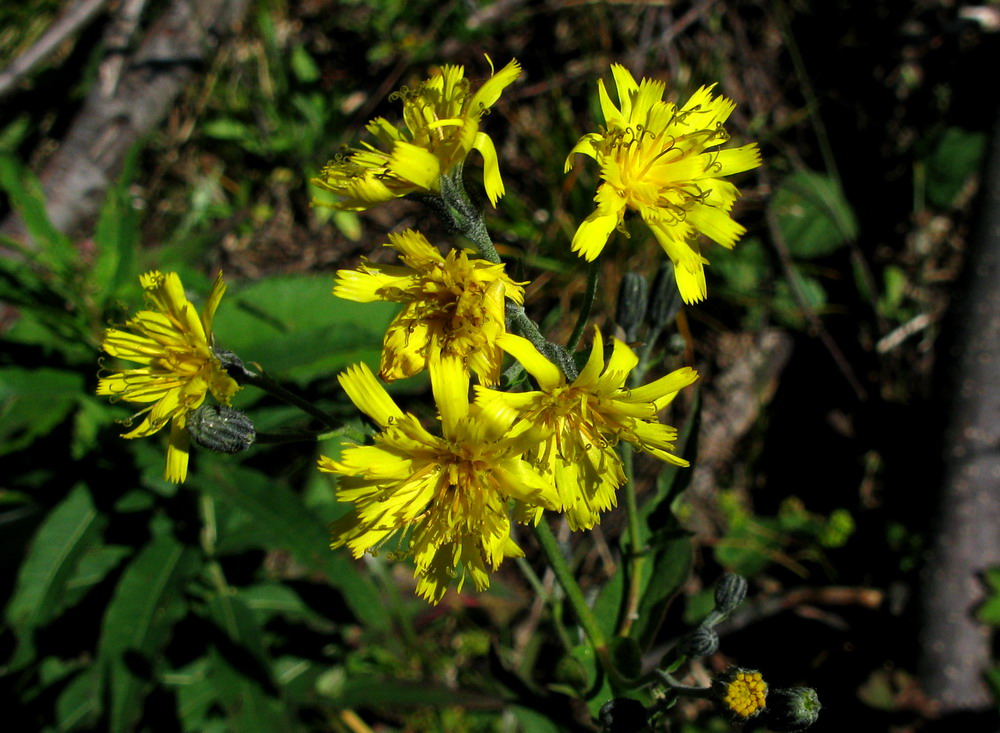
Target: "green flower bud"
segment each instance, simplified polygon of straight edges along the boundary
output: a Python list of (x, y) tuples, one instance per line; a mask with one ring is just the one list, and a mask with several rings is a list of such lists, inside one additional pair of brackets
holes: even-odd
[(187, 420), (187, 427), (192, 439), (201, 447), (220, 453), (235, 454), (246, 450), (254, 443), (256, 436), (253, 424), (245, 414), (233, 408), (221, 405), (203, 405), (190, 413)]
[(616, 320), (617, 324), (623, 329), (626, 342), (636, 341), (638, 336), (638, 330), (642, 323), (647, 310), (649, 289), (647, 279), (636, 272), (627, 272), (622, 279), (618, 293)]
[(679, 643), (677, 649), (678, 653), (688, 657), (704, 657), (712, 655), (719, 649), (719, 636), (709, 626), (701, 625), (684, 636)]
[(673, 320), (683, 305), (683, 301), (678, 290), (673, 266), (670, 260), (664, 260), (660, 266), (654, 279), (652, 287), (652, 293), (647, 314), (647, 318), (650, 325), (655, 328)]
[(781, 732), (791, 732), (804, 730), (816, 722), (819, 716), (821, 705), (817, 694), (814, 689), (806, 687), (797, 687), (784, 689), (773, 689), (767, 697), (767, 708), (763, 719), (769, 729)]
[(748, 585), (746, 580), (740, 575), (733, 573), (728, 573), (719, 580), (715, 590), (715, 610), (724, 617), (732, 613), (742, 603), (746, 596)]
[(246, 376), (254, 376), (253, 373), (246, 369), (241, 359), (235, 352), (216, 347), (212, 349), (214, 357), (218, 358), (228, 375), (241, 384), (245, 383), (241, 379)]
[(599, 714), (599, 722), (602, 727), (602, 733), (639, 733), (647, 730), (648, 711), (639, 701), (629, 698), (615, 698), (602, 705)]

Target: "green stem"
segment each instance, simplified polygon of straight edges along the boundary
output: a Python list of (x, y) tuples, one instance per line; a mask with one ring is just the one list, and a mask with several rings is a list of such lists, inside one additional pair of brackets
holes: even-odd
[(333, 431), (339, 430), (342, 426), (339, 421), (296, 394), (290, 391), (262, 372), (258, 374), (245, 369), (239, 374), (230, 373), (240, 384), (254, 386), (291, 405), (300, 409), (318, 420)]
[(548, 524), (544, 517), (535, 527), (535, 535), (560, 585), (563, 589), (576, 617), (586, 633), (599, 659), (611, 675), (617, 676), (610, 661), (606, 639), (585, 599)]
[(618, 631), (619, 636), (628, 636), (636, 619), (642, 591), (642, 576), (647, 558), (642, 542), (637, 499), (635, 490), (634, 471), (634, 452), (631, 444), (623, 443), (621, 447), (620, 454), (626, 481), (623, 489), (628, 527), (628, 550), (627, 555), (629, 583), (623, 616)]
[[(425, 197), (425, 201), (442, 215), (448, 223), (475, 245), (483, 259), (495, 264), (501, 264), (501, 260), (492, 241), (480, 210), (472, 204), (462, 182), (461, 166), (457, 166), (452, 172), (440, 177), (441, 199)], [(506, 315), (511, 329), (525, 337), (545, 356), (559, 366), (570, 381), (576, 378), (578, 372), (569, 352), (546, 339), (535, 324), (526, 314), (523, 307), (507, 299), (506, 304)], [(588, 310), (596, 292), (596, 282), (588, 286)], [(595, 293), (590, 293), (591, 287)]]
[[(349, 432), (342, 427), (335, 430), (316, 431), (303, 429), (301, 430), (289, 429), (278, 432), (257, 432), (254, 443), (262, 444), (284, 444), (298, 442), (321, 442), (334, 437), (343, 436)], [(363, 435), (357, 439), (363, 441)]]
[(570, 353), (576, 351), (590, 315), (593, 304), (595, 300), (599, 278), (599, 269), (598, 260), (595, 259), (589, 263), (587, 285), (583, 302), (573, 331), (567, 343), (567, 348)]

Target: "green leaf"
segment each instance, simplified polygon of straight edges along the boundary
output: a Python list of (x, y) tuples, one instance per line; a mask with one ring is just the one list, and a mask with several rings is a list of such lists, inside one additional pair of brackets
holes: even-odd
[(768, 279), (770, 271), (770, 261), (760, 238), (748, 237), (737, 244), (731, 253), (725, 256), (713, 257), (709, 271), (722, 277), (730, 290), (741, 295), (757, 293)]
[(626, 585), (625, 580), (626, 573), (620, 570), (613, 574), (603, 586), (594, 602), (592, 610), (599, 626), (605, 635), (609, 637), (616, 633), (619, 623), (625, 600)]
[[(807, 321), (803, 308), (787, 280), (781, 280), (776, 283), (774, 298), (772, 302), (776, 319), (788, 326), (801, 329), (806, 327)], [(813, 312), (821, 312), (826, 305), (827, 299), (826, 291), (818, 280), (802, 273), (799, 268), (793, 267), (790, 272), (790, 276), (796, 279), (801, 293), (806, 303)]]
[(18, 649), (9, 666), (17, 669), (30, 659), (33, 648), (31, 637), (33, 629), (44, 625), (56, 616), (63, 606), (68, 584), (87, 550), (97, 542), (105, 520), (96, 510), (86, 487), (79, 483), (62, 502), (51, 512), (38, 529), (19, 572), (13, 596), (6, 610), (6, 620), (19, 639)]
[(100, 670), (93, 666), (80, 672), (63, 688), (56, 702), (55, 709), (57, 724), (55, 730), (61, 733), (74, 730), (92, 730), (100, 711)]
[(858, 237), (857, 223), (853, 210), (836, 182), (828, 176), (808, 171), (794, 173), (784, 180), (772, 197), (770, 207), (777, 217), (779, 228), (789, 250), (794, 257), (806, 259), (828, 255), (840, 248), (843, 244)]
[[(651, 644), (672, 598), (687, 578), (693, 562), (693, 551), (688, 533), (682, 529), (673, 512), (673, 504), (691, 481), (692, 469), (665, 464), (659, 474), (655, 492), (640, 508), (638, 514), (641, 545), (647, 548), (645, 557), (637, 564), (640, 574), (640, 599), (635, 621), (629, 635), (644, 649)], [(697, 389), (686, 419), (679, 431), (676, 447), (678, 454), (693, 464), (696, 460), (700, 417), (701, 391)]]
[(47, 212), (41, 186), (36, 177), (15, 158), (7, 155), (0, 155), (0, 188), (8, 194), (11, 206), (20, 216), (30, 237), (34, 240), (36, 247), (33, 251), (41, 263), (54, 272), (65, 275), (73, 270), (79, 258), (77, 250), (71, 241), (52, 225)]
[(656, 539), (651, 562), (647, 562), (648, 574), (637, 612), (637, 618), (631, 634), (642, 649), (647, 649), (653, 642), (670, 602), (689, 576), (693, 562), (693, 548), (690, 536), (676, 524), (674, 530), (662, 532)]
[(238, 596), (253, 613), (259, 624), (265, 623), (275, 616), (283, 616), (300, 622), (309, 621), (329, 626), (330, 622), (323, 618), (309, 607), (295, 591), (287, 585), (275, 582), (267, 582), (240, 589)]
[(332, 295), (333, 279), (328, 276), (286, 276), (269, 278), (255, 283), (224, 301), (214, 322), (214, 329), (222, 347), (234, 351), (246, 362), (257, 361), (272, 375), (280, 374), (304, 383), (319, 375), (328, 375), (358, 361), (377, 363), (386, 328), (397, 310), (393, 303), (357, 303), (336, 298)]
[(212, 679), (218, 698), (227, 712), (230, 729), (237, 732), (256, 733), (260, 731), (291, 731), (291, 722), (281, 702), (267, 691), (275, 688), (271, 673), (271, 664), (264, 646), (262, 633), (252, 612), (238, 597), (230, 594), (220, 594), (212, 598), (208, 606), (209, 615), (225, 634), (229, 644), (216, 644), (210, 657), (212, 665)]
[(164, 675), (164, 682), (176, 690), (177, 700), (177, 711), (183, 733), (206, 733), (213, 729), (213, 723), (221, 724), (221, 731), (225, 731), (224, 722), (217, 715), (213, 716), (213, 710), (217, 704), (217, 697), (215, 687), (210, 678), (211, 666), (208, 657), (200, 657), (182, 668)]
[(969, 180), (980, 169), (985, 152), (987, 137), (985, 133), (968, 131), (955, 127), (949, 127), (944, 132), (927, 161), (927, 195), (930, 202), (940, 208), (948, 208), (955, 204), (956, 199)]
[(344, 594), (346, 601), (359, 620), (371, 628), (383, 630), (389, 628), (389, 616), (376, 588), (368, 578), (359, 573), (345, 551), (331, 551), (329, 534), (325, 526), (288, 487), (279, 481), (252, 470), (237, 466), (204, 460), (198, 472), (189, 476), (188, 484), (213, 497), (237, 507), (255, 519), (262, 543), (290, 551), (300, 563), (322, 574)]
[(0, 455), (23, 449), (38, 438), (46, 435), (57, 425), (63, 421), (82, 396), (84, 381), (81, 373), (49, 368), (25, 369), (13, 367), (0, 369)]
[(103, 580), (109, 573), (120, 565), (123, 559), (132, 554), (132, 548), (126, 546), (108, 545), (90, 548), (81, 558), (75, 572), (66, 587), (66, 606), (70, 607), (79, 602), (88, 591)]
[(140, 224), (139, 213), (132, 204), (132, 197), (129, 188), (133, 175), (138, 146), (129, 155), (126, 169), (115, 186), (110, 189), (100, 212), (94, 235), (96, 258), (87, 276), (89, 286), (96, 294), (97, 304), (107, 304), (137, 285)]
[(321, 75), (320, 69), (310, 55), (300, 43), (293, 46), (290, 59), (290, 63), (292, 70), (300, 83), (311, 83), (317, 81)]
[(559, 733), (561, 729), (547, 717), (542, 714), (532, 709), (517, 705), (506, 705), (505, 710), (511, 713), (517, 721), (519, 725), (518, 729), (524, 733)]
[(236, 119), (223, 117), (207, 120), (201, 127), (202, 134), (219, 140), (236, 141), (252, 141), (256, 138), (253, 128)]
[(994, 626), (1000, 626), (1000, 568), (989, 568), (985, 574), (985, 580), (990, 589), (991, 594), (983, 604), (977, 609), (977, 618), (984, 623)]
[(98, 653), (99, 660), (106, 672), (110, 696), (109, 731), (132, 731), (142, 711), (146, 691), (153, 683), (160, 652), (171, 636), (174, 623), (182, 617), (186, 609), (181, 593), (186, 581), (198, 570), (197, 553), (174, 538), (166, 527), (155, 536), (128, 566), (120, 579), (104, 617)]

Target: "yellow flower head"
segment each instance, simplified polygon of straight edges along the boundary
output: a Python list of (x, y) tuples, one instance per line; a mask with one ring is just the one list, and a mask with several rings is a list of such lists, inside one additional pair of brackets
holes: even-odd
[(473, 149), (478, 150), (484, 158), (484, 182), (487, 195), (494, 206), (504, 192), (495, 146), (489, 136), (479, 130), (480, 120), (498, 99), (502, 91), (519, 76), (521, 66), (514, 60), (492, 76), (473, 93), (462, 66), (445, 65), (414, 89), (403, 88), (393, 96), (402, 100), (405, 130), (400, 130), (382, 117), (368, 122), (367, 129), (381, 144), (381, 148), (365, 143), (359, 148), (327, 164), (312, 182), (318, 187), (334, 193), (340, 199), (331, 207), (346, 210), (364, 210), (374, 205), (413, 193), (440, 193), (439, 178), (461, 164)]
[(550, 476), (559, 493), (560, 510), (566, 512), (571, 529), (589, 528), (598, 522), (600, 513), (616, 505), (616, 490), (626, 480), (614, 445), (623, 440), (664, 461), (684, 467), (689, 463), (673, 454), (676, 429), (658, 422), (656, 415), (671, 402), (678, 390), (696, 381), (697, 373), (689, 368), (682, 368), (639, 388), (626, 389), (626, 378), (639, 360), (625, 343), (615, 339), (611, 358), (605, 363), (602, 336), (596, 328), (594, 342), (587, 364), (572, 383), (526, 339), (508, 333), (498, 339), (499, 345), (521, 363), (539, 385), (539, 391), (508, 393), (476, 387), (476, 402), (486, 408), (497, 409), (498, 403), (518, 412), (523, 420), (544, 429), (546, 438), (527, 454), (542, 472)]
[(570, 152), (564, 169), (569, 172), (575, 152), (586, 155), (598, 161), (602, 182), (595, 197), (597, 208), (577, 229), (571, 248), (590, 262), (604, 249), (611, 232), (621, 228), (626, 210), (637, 211), (674, 264), (678, 287), (684, 301), (690, 304), (705, 299), (707, 291), (703, 266), (709, 262), (701, 254), (697, 238), (699, 233), (730, 249), (746, 230), (728, 215), (739, 193), (736, 187), (722, 177), (759, 167), (761, 160), (756, 143), (725, 150), (712, 149), (730, 139), (723, 125), (736, 106), (730, 99), (711, 96), (712, 86), (699, 88), (683, 107), (662, 100), (665, 83), (645, 78), (638, 85), (629, 71), (614, 63), (611, 68), (616, 83), (620, 107), (613, 104), (601, 79), (597, 84), (606, 127), (602, 132), (584, 135)]
[(333, 294), (341, 298), (361, 302), (382, 300), (403, 303), (404, 307), (390, 325), (385, 336), (379, 376), (388, 381), (411, 376), (425, 369), (430, 359), (438, 353), (459, 358), (487, 384), (496, 384), (503, 356), (495, 339), (505, 331), (505, 298), (523, 304), (523, 288), (505, 274), (503, 265), (469, 257), (465, 251), (452, 250), (444, 257), (421, 233), (407, 230), (398, 234), (390, 234), (388, 245), (399, 251), (403, 266), (378, 265), (365, 262), (356, 270), (339, 270)]
[(768, 687), (760, 672), (738, 668), (731, 668), (717, 686), (721, 697), (722, 706), (736, 720), (745, 720), (755, 716), (766, 707)]
[(333, 548), (347, 545), (356, 558), (378, 548), (393, 535), (408, 539), (407, 553), (414, 559), (418, 594), (431, 602), (439, 603), (454, 576), (459, 576), (459, 589), (468, 575), (478, 591), (489, 586), (489, 571), (495, 571), (505, 557), (520, 557), (523, 553), (510, 536), (509, 498), (552, 508), (556, 491), (521, 455), (527, 445), (538, 440), (529, 425), (514, 422), (517, 415), (499, 405), (492, 409), (469, 404), (469, 375), (458, 358), (446, 357), (432, 362), (430, 372), (433, 394), (439, 410), (442, 436), (438, 437), (425, 430), (413, 415), (401, 411), (367, 367), (359, 364), (342, 373), (339, 381), (352, 401), (380, 427), (373, 446), (348, 446), (338, 461), (321, 456), (319, 470), (340, 475), (337, 499), (355, 504), (353, 511), (333, 524)]
[(109, 374), (99, 380), (97, 394), (136, 403), (152, 403), (133, 416), (129, 423), (144, 414), (143, 422), (122, 437), (129, 439), (148, 436), (157, 432), (169, 421), (171, 425), (165, 477), (168, 481), (179, 483), (185, 481), (188, 463), (189, 437), (186, 426), (188, 415), (203, 403), (209, 391), (220, 402), (228, 405), (239, 386), (226, 372), (212, 350), (212, 320), (226, 288), (220, 273), (216, 279), (200, 316), (185, 296), (178, 274), (152, 271), (140, 276), (148, 309), (140, 311), (121, 328), (107, 328), (102, 344), (103, 350), (111, 356), (143, 365)]

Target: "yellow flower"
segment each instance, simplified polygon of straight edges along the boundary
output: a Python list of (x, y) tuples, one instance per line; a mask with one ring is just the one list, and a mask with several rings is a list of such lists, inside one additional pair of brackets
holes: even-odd
[(685, 303), (702, 301), (707, 294), (703, 265), (709, 262), (701, 255), (698, 232), (730, 249), (746, 230), (728, 215), (739, 193), (736, 187), (722, 177), (759, 167), (761, 160), (756, 143), (725, 150), (708, 150), (729, 140), (723, 125), (735, 108), (733, 101), (710, 94), (714, 86), (700, 88), (682, 108), (662, 100), (665, 84), (644, 77), (638, 85), (629, 71), (614, 63), (612, 68), (621, 108), (612, 103), (602, 80), (598, 82), (600, 100), (607, 128), (601, 132), (584, 135), (569, 153), (564, 170), (571, 170), (573, 153), (585, 154), (599, 162), (602, 181), (595, 197), (597, 208), (577, 229), (571, 248), (590, 262), (602, 252), (613, 229), (624, 231), (622, 224), (626, 210), (637, 211), (674, 264), (678, 287)]
[(496, 149), (490, 137), (479, 130), (480, 120), (498, 99), (502, 91), (520, 75), (520, 65), (513, 59), (508, 65), (493, 75), (472, 94), (463, 66), (445, 65), (415, 89), (404, 88), (392, 96), (402, 100), (405, 130), (401, 130), (383, 118), (377, 118), (368, 123), (367, 130), (380, 142), (383, 149), (363, 142), (361, 149), (353, 149), (348, 156), (329, 162), (312, 182), (318, 187), (334, 193), (340, 199), (331, 207), (346, 210), (364, 210), (374, 205), (413, 193), (440, 193), (439, 178), (461, 165), (473, 148), (481, 153), (484, 160), (484, 182), (487, 195), (494, 206), (504, 192)]
[(220, 402), (228, 405), (239, 386), (225, 371), (212, 351), (212, 320), (226, 288), (220, 272), (214, 283), (200, 317), (185, 296), (178, 274), (153, 271), (140, 276), (148, 309), (140, 311), (121, 328), (107, 328), (102, 344), (103, 350), (111, 356), (144, 365), (139, 368), (127, 369), (104, 376), (99, 380), (97, 394), (136, 403), (153, 403), (141, 410), (128, 421), (129, 426), (137, 417), (144, 415), (143, 422), (122, 437), (129, 439), (148, 436), (157, 432), (169, 421), (171, 425), (165, 476), (168, 481), (179, 483), (186, 479), (190, 438), (186, 426), (188, 415), (203, 403), (209, 391)]
[(745, 720), (755, 716), (766, 707), (768, 687), (760, 672), (738, 668), (730, 668), (718, 686), (723, 707), (728, 712), (737, 720)]
[(497, 337), (505, 332), (505, 296), (518, 304), (523, 304), (523, 288), (505, 274), (503, 265), (469, 257), (466, 251), (451, 250), (444, 258), (419, 232), (408, 230), (389, 235), (389, 245), (397, 250), (404, 265), (380, 265), (363, 262), (358, 270), (339, 270), (333, 294), (344, 299), (362, 302), (382, 300), (403, 303), (404, 307), (390, 325), (385, 336), (379, 375), (387, 381), (411, 376), (425, 369), (432, 356), (439, 353), (458, 357), (487, 384), (497, 384), (502, 360), (502, 351), (496, 344)]
[(676, 429), (658, 422), (657, 414), (671, 402), (679, 390), (698, 379), (694, 369), (682, 368), (637, 389), (625, 388), (626, 377), (638, 362), (633, 350), (615, 338), (611, 357), (605, 365), (602, 336), (596, 328), (594, 342), (587, 364), (572, 383), (526, 339), (508, 333), (498, 339), (499, 345), (521, 363), (537, 382), (540, 391), (506, 393), (476, 386), (476, 403), (490, 409), (503, 405), (518, 412), (523, 420), (544, 429), (546, 438), (527, 454), (539, 469), (551, 477), (559, 493), (559, 510), (566, 512), (571, 529), (590, 528), (599, 521), (599, 515), (616, 505), (616, 489), (626, 481), (615, 446), (621, 439), (661, 460), (685, 467), (689, 463), (673, 454)]
[(431, 363), (431, 385), (440, 416), (441, 438), (425, 430), (414, 415), (401, 411), (367, 367), (359, 364), (340, 375), (340, 383), (352, 401), (380, 427), (373, 446), (347, 446), (339, 460), (320, 457), (319, 470), (340, 475), (337, 499), (356, 505), (350, 513), (333, 524), (333, 548), (347, 545), (355, 557), (376, 549), (394, 535), (409, 539), (404, 551), (413, 557), (418, 594), (431, 602), (439, 603), (452, 579), (459, 576), (459, 590), (468, 575), (478, 591), (489, 586), (489, 571), (495, 571), (505, 557), (521, 557), (523, 553), (510, 536), (509, 499), (553, 507), (555, 489), (521, 455), (527, 445), (538, 441), (532, 426), (515, 422), (516, 414), (498, 405), (494, 410), (469, 404), (469, 375), (458, 358), (446, 357)]

